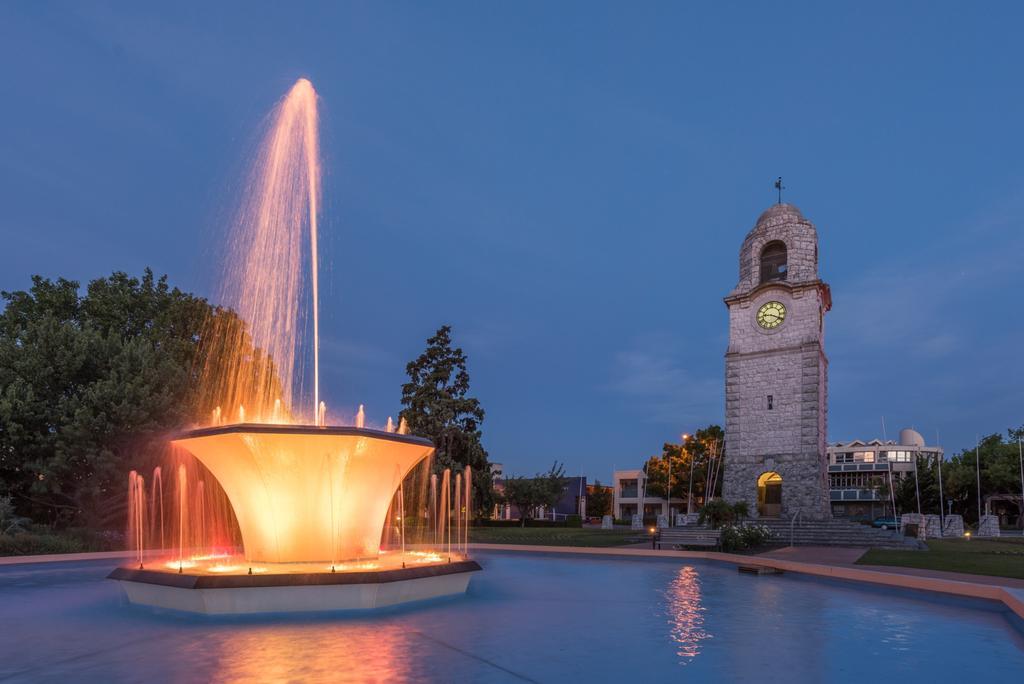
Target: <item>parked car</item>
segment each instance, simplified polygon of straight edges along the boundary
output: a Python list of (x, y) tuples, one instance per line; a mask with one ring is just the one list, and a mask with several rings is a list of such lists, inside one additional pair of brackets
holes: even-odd
[(885, 516), (876, 518), (872, 522), (872, 527), (884, 530), (891, 529), (898, 529), (898, 524), (895, 517), (883, 517)]

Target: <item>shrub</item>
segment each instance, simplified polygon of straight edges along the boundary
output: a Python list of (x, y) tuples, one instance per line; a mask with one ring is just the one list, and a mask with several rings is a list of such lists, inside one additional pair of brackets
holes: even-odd
[(57, 532), (44, 525), (30, 525), (20, 531), (9, 534), (0, 534), (0, 556), (74, 553), (100, 551), (122, 550), (126, 547), (123, 533), (109, 531), (94, 531), (81, 528), (73, 528)]
[(2, 496), (0, 499), (0, 535), (9, 535), (24, 531), (29, 521), (28, 519), (17, 515), (15, 512), (11, 496)]
[(577, 515), (567, 516), (565, 523), (566, 523), (566, 527), (577, 528), (582, 528), (582, 518)]
[(707, 525), (715, 529), (748, 517), (749, 509), (747, 501), (739, 501), (733, 504), (728, 503), (721, 498), (710, 500), (701, 510), (698, 517), (698, 524)]
[(748, 524), (726, 524), (721, 529), (722, 547), (724, 551), (733, 552), (756, 547), (766, 543), (771, 537), (771, 532), (768, 527), (760, 524), (752, 523)]
[(556, 528), (560, 528), (570, 526), (564, 521), (554, 521), (543, 519), (527, 519), (524, 526), (521, 520), (499, 520), (485, 519), (483, 520), (475, 521), (474, 524), (484, 527), (496, 527), (500, 528), (511, 527)]
[(50, 533), (42, 534), (27, 532), (23, 532), (15, 534), (0, 536), (0, 555), (25, 555), (48, 554), (75, 553), (85, 551), (85, 546), (80, 540)]

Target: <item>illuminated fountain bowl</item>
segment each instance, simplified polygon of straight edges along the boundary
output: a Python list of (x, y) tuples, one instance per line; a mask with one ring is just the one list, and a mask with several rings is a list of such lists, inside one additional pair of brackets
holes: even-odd
[(363, 428), (252, 424), (237, 424), (193, 430), (176, 436), (171, 442), (191, 452), (217, 479), (232, 505), (242, 536), (244, 560), (224, 565), (156, 564), (153, 569), (117, 568), (109, 577), (119, 581), (129, 602), (182, 611), (219, 614), (370, 609), (466, 592), (471, 573), (481, 568), (475, 561), (427, 554), (382, 555), (380, 543), (389, 508), (401, 481), (434, 450), (430, 440)]

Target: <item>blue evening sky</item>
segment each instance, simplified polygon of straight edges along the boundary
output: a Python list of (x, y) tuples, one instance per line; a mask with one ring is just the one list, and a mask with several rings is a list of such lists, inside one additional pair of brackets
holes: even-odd
[(214, 289), (215, 247), (262, 119), (298, 76), (308, 76), (320, 93), (325, 171), (324, 395), (335, 413), (351, 415), (361, 401), (375, 424), (398, 411), (405, 366), (439, 325), (449, 322), (469, 357), (474, 390), (485, 406), (484, 444), (508, 472), (534, 473), (556, 460), (607, 482), (613, 467), (632, 467), (683, 431), (723, 419), (723, 358), (728, 334), (723, 296), (736, 284), (739, 245), (760, 212), (774, 201), (773, 179), (782, 174), (792, 200), (819, 229), (822, 276), (831, 284), (835, 307), (825, 320), (830, 371), (829, 441), (881, 437), (883, 416), (890, 436), (909, 425), (954, 451), (974, 443), (974, 437), (1024, 423), (1021, 298), (1024, 248), (1024, 5), (1017, 3), (626, 3), (622, 2), (308, 3), (56, 3), (20, 1), (0, 4), (0, 289), (27, 288), (32, 273), (81, 279), (150, 266), (180, 287), (209, 295)]

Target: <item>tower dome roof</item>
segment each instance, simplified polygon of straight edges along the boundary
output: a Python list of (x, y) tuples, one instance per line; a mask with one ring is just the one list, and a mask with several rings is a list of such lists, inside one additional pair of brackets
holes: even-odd
[(756, 223), (755, 228), (764, 225), (762, 224), (789, 222), (805, 222), (806, 220), (798, 208), (792, 204), (784, 203), (778, 203), (770, 207), (761, 214)]
[(784, 280), (789, 284), (818, 281), (817, 264), (817, 233), (814, 226), (795, 205), (780, 202), (771, 206), (762, 212), (746, 236), (740, 249), (739, 282), (733, 293), (753, 290), (760, 284), (761, 256), (766, 245), (773, 242), (780, 242), (786, 247), (788, 267), (788, 277)]

